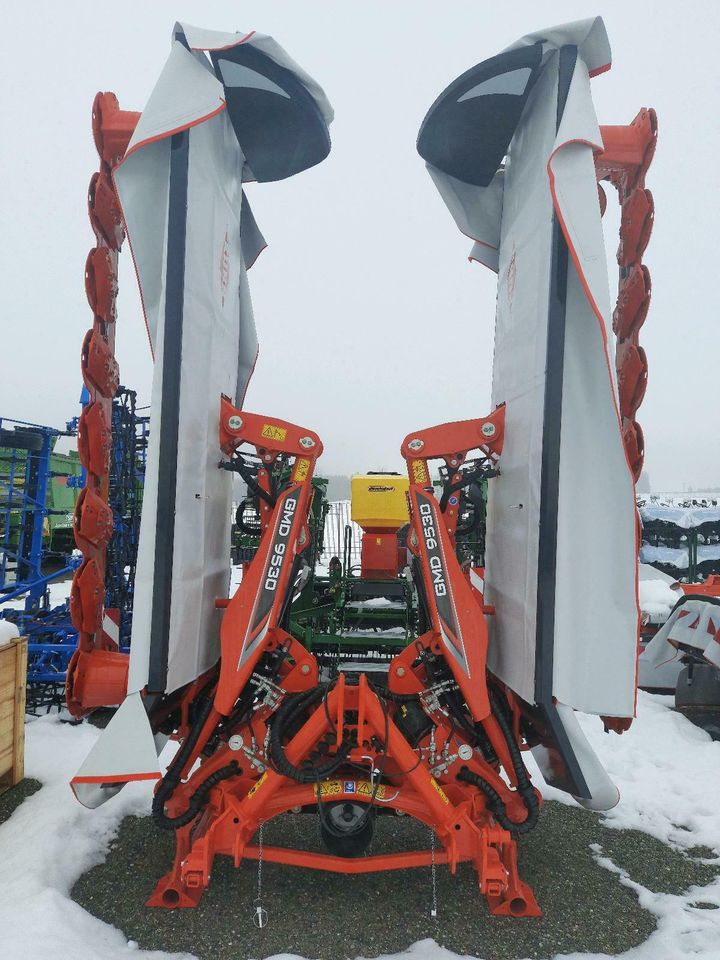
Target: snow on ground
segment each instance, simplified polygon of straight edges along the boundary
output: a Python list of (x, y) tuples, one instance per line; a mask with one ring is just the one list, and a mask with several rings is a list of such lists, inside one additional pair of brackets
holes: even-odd
[[(59, 605), (63, 603), (69, 598), (72, 581), (70, 576), (65, 575), (64, 579), (50, 582), (48, 585), (49, 595), (49, 607), (51, 608)], [(21, 597), (10, 601), (4, 601), (0, 607), (0, 611), (3, 609), (15, 609), (19, 610), (24, 609), (26, 596)]]
[(664, 622), (669, 615), (671, 610), (682, 596), (681, 591), (672, 589), (668, 583), (661, 579), (647, 579), (639, 581), (639, 600), (641, 613), (648, 616), (652, 622)]
[[(699, 846), (709, 847), (720, 858), (720, 805), (715, 801), (720, 794), (720, 742), (713, 742), (709, 735), (672, 710), (672, 698), (638, 692), (638, 716), (630, 731), (620, 736), (605, 734), (597, 717), (579, 717), (586, 736), (620, 790), (621, 800), (615, 808), (604, 815), (606, 825), (613, 828), (641, 830), (681, 851), (690, 851)], [(693, 905), (699, 902), (720, 908), (720, 875), (709, 886), (691, 889), (682, 895), (657, 894), (637, 883), (604, 856), (601, 849), (593, 850), (598, 864), (617, 874), (619, 881), (635, 890), (641, 906), (657, 916), (658, 929), (645, 943), (621, 955), (624, 960), (680, 960), (685, 957), (714, 960), (720, 956), (720, 916), (715, 909), (702, 909)], [(541, 790), (547, 798), (573, 804), (572, 798), (544, 785)], [(582, 954), (584, 960), (600, 960), (601, 955)]]
[(69, 776), (75, 772), (101, 732), (92, 726), (64, 724), (54, 715), (29, 722), (26, 729), (26, 776), (43, 782), (42, 789), (27, 799), (0, 828), (4, 888), (0, 903), (0, 924), (4, 960), (39, 960), (46, 957), (79, 960), (114, 960), (131, 956), (148, 958), (181, 956), (148, 952), (138, 953), (136, 945), (129, 943), (120, 931), (92, 917), (68, 897), (77, 877), (103, 859), (124, 815), (148, 813), (152, 788), (146, 784), (129, 786), (112, 803), (92, 812), (75, 802), (68, 785)]
[[(0, 909), (4, 960), (52, 957), (77, 960), (119, 960), (130, 957), (145, 960), (188, 960), (188, 955), (141, 951), (117, 929), (98, 921), (68, 898), (77, 877), (103, 860), (123, 816), (148, 814), (152, 787), (147, 784), (134, 784), (100, 809), (88, 812), (75, 801), (67, 784), (100, 733), (91, 725), (70, 726), (52, 715), (28, 723), (26, 774), (43, 782), (43, 788), (25, 801), (0, 829), (3, 875), (6, 879)], [(621, 790), (621, 803), (606, 815), (606, 824), (617, 829), (634, 828), (645, 832), (683, 851), (702, 844), (720, 852), (720, 744), (670, 709), (670, 698), (639, 694), (638, 717), (630, 732), (620, 737), (604, 734), (598, 718), (581, 718), (585, 733)], [(687, 957), (717, 960), (720, 928), (718, 911), (693, 907), (699, 901), (720, 907), (720, 878), (711, 885), (679, 896), (655, 893), (641, 886), (606, 858), (600, 847), (593, 851), (599, 865), (617, 874), (618, 881), (635, 890), (642, 905), (657, 917), (658, 929), (644, 944), (622, 955), (623, 960), (674, 960)], [(422, 941), (392, 960), (456, 960), (456, 956), (430, 941)], [(563, 793), (544, 787), (546, 797), (573, 804)], [(582, 954), (584, 960), (601, 960), (601, 955)], [(563, 955), (568, 960), (582, 955)]]
[(19, 636), (19, 632), (15, 624), (8, 621), (0, 620), (0, 646), (8, 643)]

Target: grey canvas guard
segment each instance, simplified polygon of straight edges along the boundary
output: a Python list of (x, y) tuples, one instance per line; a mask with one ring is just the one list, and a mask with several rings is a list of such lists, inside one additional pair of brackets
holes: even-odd
[[(498, 612), (489, 625), (488, 666), (528, 704), (543, 742), (533, 751), (546, 779), (590, 806), (605, 808), (617, 802), (617, 792), (582, 733), (574, 710), (612, 716), (633, 716), (638, 618), (634, 485), (624, 453), (614, 377), (608, 281), (592, 154), (603, 147), (590, 95), (590, 77), (610, 67), (610, 49), (602, 22), (598, 17), (529, 35), (502, 53), (466, 71), (446, 88), (431, 108), (420, 129), (417, 148), (459, 228), (475, 241), (471, 257), (498, 272), (492, 404), (506, 403), (506, 436), (499, 477), (490, 482), (487, 524), (486, 595)], [(589, 502), (602, 513), (602, 525), (581, 505)], [(594, 549), (589, 558), (585, 543), (592, 537)]]
[(115, 179), (138, 278), (154, 362), (149, 445), (138, 556), (127, 697), (85, 763), (73, 788), (80, 801), (91, 806), (102, 802), (128, 780), (159, 776), (156, 749), (145, 708), (150, 699), (174, 692), (207, 671), (219, 658), (220, 613), (214, 599), (229, 595), (232, 475), (218, 468), (220, 399), (225, 394), (241, 407), (259, 348), (246, 273), (265, 244), (243, 188), (250, 181), (268, 182), (293, 176), (325, 159), (330, 149), (328, 126), (334, 113), (321, 87), (270, 37), (255, 32), (228, 34), (177, 24), (173, 32), (170, 54), (143, 111)]

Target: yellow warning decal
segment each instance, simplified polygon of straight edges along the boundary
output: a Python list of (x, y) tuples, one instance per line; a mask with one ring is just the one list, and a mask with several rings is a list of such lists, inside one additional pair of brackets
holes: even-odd
[(310, 460), (303, 458), (298, 458), (295, 465), (295, 479), (298, 483), (304, 481), (308, 476), (310, 465)]
[[(370, 798), (373, 794), (373, 784), (368, 781), (340, 780), (324, 781), (318, 785), (314, 785), (313, 790), (315, 796), (318, 797), (318, 788), (321, 797), (331, 797), (352, 794)], [(376, 799), (383, 800), (386, 794), (386, 788), (381, 784), (375, 786), (375, 795)]]
[(280, 441), (284, 441), (288, 431), (284, 428), (270, 424), (264, 424), (261, 431), (261, 436), (265, 438)]
[(411, 468), (413, 476), (413, 483), (424, 484), (429, 482), (428, 472), (424, 461), (420, 460), (413, 460), (411, 463)]
[(449, 804), (450, 801), (444, 791), (433, 777), (431, 777), (430, 781), (432, 785), (435, 789), (445, 804)]
[(331, 781), (327, 781), (314, 785), (314, 795), (318, 797), (318, 790), (321, 797), (339, 795), (343, 793), (343, 785), (342, 781), (336, 780)]
[[(373, 784), (368, 781), (362, 781), (357, 783), (356, 792), (359, 795), (372, 797), (373, 793)], [(376, 799), (383, 800), (386, 794), (386, 788), (381, 784), (375, 786), (375, 795)]]
[(247, 796), (251, 797), (259, 790), (266, 780), (269, 774), (266, 771), (251, 788), (248, 792)]

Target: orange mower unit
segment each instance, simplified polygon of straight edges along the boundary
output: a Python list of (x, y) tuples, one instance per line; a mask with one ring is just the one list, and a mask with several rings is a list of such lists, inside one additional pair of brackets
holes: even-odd
[[(72, 584), (71, 611), (80, 639), (68, 672), (67, 706), (76, 719), (98, 706), (121, 705), (72, 783), (80, 802), (97, 807), (132, 780), (158, 780), (151, 805), (154, 824), (175, 836), (175, 859), (147, 903), (156, 908), (196, 907), (210, 883), (215, 857), (274, 863), (351, 875), (416, 867), (471, 864), (491, 915), (537, 918), (542, 910), (517, 869), (518, 842), (538, 824), (543, 800), (523, 761), (531, 749), (544, 780), (594, 810), (610, 809), (619, 795), (575, 717), (575, 711), (601, 716), (607, 730), (626, 731), (635, 708), (638, 612), (631, 574), (637, 574), (635, 482), (644, 466), (644, 438), (637, 416), (646, 391), (649, 364), (638, 339), (651, 302), (650, 274), (642, 259), (655, 221), (653, 200), (644, 183), (658, 137), (655, 111), (643, 108), (631, 124), (596, 130), (587, 80), (609, 68), (611, 52), (598, 17), (530, 36), (458, 77), (430, 107), (417, 146), (459, 229), (475, 239), (471, 258), (499, 273), (491, 414), (410, 432), (399, 448), (407, 473), (366, 473), (352, 479), (352, 519), (363, 532), (358, 565), (351, 523), (328, 545), (327, 481), (314, 475), (324, 445), (314, 430), (243, 408), (258, 347), (245, 274), (265, 245), (244, 193), (244, 178), (272, 183), (314, 166), (327, 156), (332, 109), (321, 88), (263, 33), (222, 34), (176, 24), (169, 67), (141, 115), (120, 111), (114, 94), (97, 95), (92, 126), (101, 164), (91, 183), (89, 210), (96, 243), (86, 262), (86, 286), (94, 324), (83, 340), (81, 364), (90, 399), (80, 421), (77, 444), (88, 481), (75, 511), (75, 537), (84, 557)], [(144, 488), (141, 558), (130, 659), (103, 630), (106, 554), (115, 519), (108, 504), (112, 401), (120, 378), (114, 354), (118, 255), (128, 231), (156, 363), (151, 422), (157, 468)], [(577, 628), (587, 611), (571, 555), (578, 500), (589, 483), (610, 504), (592, 582), (604, 595), (602, 631)], [(612, 321), (617, 350), (607, 348), (610, 309), (593, 296), (606, 282), (601, 229), (607, 202), (602, 181), (616, 188), (621, 209), (618, 295)], [(263, 825), (284, 813), (316, 817), (325, 853), (263, 845)], [(386, 854), (371, 852), (376, 819), (408, 814), (428, 828), (428, 849)], [(248, 488), (235, 519), (244, 534), (241, 583), (229, 591), (232, 480), (236, 474)], [(179, 747), (163, 774), (157, 756), (168, 737)], [(430, 379), (426, 367), (411, 376), (417, 389)], [(167, 211), (155, 201), (159, 184), (168, 193)], [(179, 90), (188, 102), (179, 127)], [(267, 920), (258, 898), (256, 926)]]
[[(299, 563), (310, 542), (307, 523), (315, 461), (323, 446), (313, 432), (238, 410), (223, 400), (220, 443), (230, 460), (243, 441), (252, 444), (262, 465), (257, 477), (264, 493), (261, 543), (235, 596), (217, 603), (223, 610), (221, 662), (183, 714), (187, 721), (177, 732), (182, 744), (156, 792), (152, 812), (159, 827), (175, 831), (176, 851), (173, 867), (159, 883), (148, 905), (168, 908), (196, 905), (210, 881), (215, 856), (231, 856), (236, 867), (246, 858), (352, 874), (446, 863), (454, 874), (459, 863), (471, 862), (492, 914), (535, 917), (541, 913), (530, 888), (518, 876), (515, 838), (534, 827), (542, 801), (527, 775), (521, 756), (520, 711), (515, 699), (485, 669), (487, 634), (481, 603), (454, 555), (454, 511), (443, 516), (429, 480), (428, 460), (444, 459), (456, 486), (463, 484), (461, 468), (470, 450), (480, 451), (472, 474), (492, 475), (503, 441), (504, 408), (485, 419), (441, 426), (408, 437), (401, 449), (408, 462), (409, 549), (416, 564), (427, 629), (387, 664), (387, 674), (370, 673), (347, 666), (331, 675), (283, 626)], [(428, 826), (443, 848), (365, 857), (376, 817), (394, 811), (412, 816)], [(265, 822), (281, 813), (302, 811), (317, 815), (328, 854), (257, 845), (252, 840)], [(269, 467), (282, 455), (291, 463), (285, 489), (272, 498)]]

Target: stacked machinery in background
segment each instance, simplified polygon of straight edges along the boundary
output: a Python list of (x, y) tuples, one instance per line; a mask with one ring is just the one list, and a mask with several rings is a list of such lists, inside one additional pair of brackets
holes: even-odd
[(651, 565), (672, 577), (690, 584), (695, 584), (710, 576), (720, 574), (720, 509), (717, 504), (706, 500), (687, 500), (677, 503), (653, 497), (638, 503), (642, 529), (641, 562)]
[[(112, 412), (112, 448), (109, 487), (109, 504), (113, 513), (113, 534), (107, 545), (105, 584), (105, 615), (117, 629), (117, 642), (121, 650), (128, 651), (130, 643), (136, 565), (149, 432), (149, 416), (141, 415), (136, 408), (136, 392), (121, 386), (113, 401)], [(105, 629), (114, 629), (107, 623)]]
[[(52, 603), (50, 586), (68, 579), (79, 565), (74, 538), (75, 510), (86, 477), (77, 452), (59, 453), (54, 450), (59, 437), (77, 435), (77, 419), (68, 422), (66, 431), (4, 419), (0, 423), (0, 616), (15, 622), (21, 634), (29, 637), (27, 684), (30, 711), (62, 705), (68, 665), (77, 645), (78, 631), (73, 623), (68, 600)], [(137, 413), (135, 392), (121, 386), (112, 403), (112, 442), (108, 492), (114, 520), (113, 533), (108, 546), (103, 619), (103, 632), (127, 654), (129, 644), (136, 559), (148, 434), (148, 418)]]
[(77, 563), (73, 555), (72, 527), (74, 508), (82, 480), (80, 463), (76, 455), (55, 453), (57, 438), (74, 435), (76, 425), (71, 420), (65, 430), (1, 418), (0, 423), (0, 617), (15, 622), (21, 635), (28, 637), (27, 703), (30, 711), (58, 703), (62, 697), (66, 671), (76, 640), (67, 602), (51, 604), (48, 584), (70, 575)]

